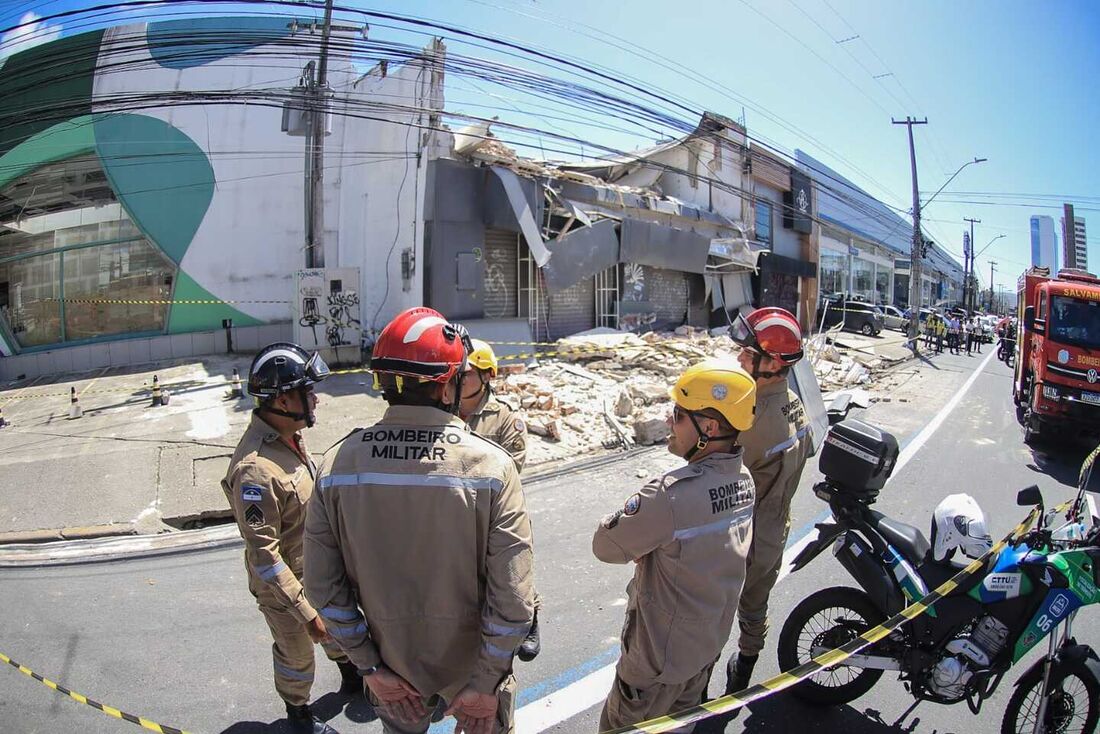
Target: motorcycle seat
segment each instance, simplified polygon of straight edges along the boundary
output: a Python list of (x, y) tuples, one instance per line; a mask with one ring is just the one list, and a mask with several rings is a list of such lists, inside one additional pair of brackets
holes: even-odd
[(905, 559), (915, 566), (921, 565), (930, 549), (930, 545), (919, 529), (904, 523), (891, 519), (872, 509), (871, 514), (876, 528), (887, 542), (899, 551)]

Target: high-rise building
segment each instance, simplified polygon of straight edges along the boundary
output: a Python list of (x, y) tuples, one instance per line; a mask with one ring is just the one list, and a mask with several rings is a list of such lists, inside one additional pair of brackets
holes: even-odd
[(1057, 237), (1055, 232), (1053, 218), (1045, 215), (1035, 215), (1030, 218), (1031, 238), (1031, 266), (1049, 267), (1052, 271), (1058, 270), (1057, 245)]
[[(1087, 269), (1087, 256), (1085, 219), (1074, 216), (1073, 221), (1073, 231), (1072, 242), (1067, 239), (1065, 246), (1064, 266), (1069, 267), (1075, 267), (1079, 269)], [(1064, 216), (1061, 221), (1063, 232), (1067, 232)]]

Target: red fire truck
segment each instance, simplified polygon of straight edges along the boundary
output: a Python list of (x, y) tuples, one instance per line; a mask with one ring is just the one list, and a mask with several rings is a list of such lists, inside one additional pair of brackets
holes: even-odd
[(1100, 279), (1084, 270), (1064, 269), (1052, 276), (1048, 268), (1031, 267), (1018, 278), (1018, 334), (1013, 393), (1017, 409), (1017, 418), (1024, 427), (1026, 442), (1030, 444), (1040, 435), (1046, 436), (1060, 429), (1068, 429), (1065, 434), (1078, 436), (1100, 434)]

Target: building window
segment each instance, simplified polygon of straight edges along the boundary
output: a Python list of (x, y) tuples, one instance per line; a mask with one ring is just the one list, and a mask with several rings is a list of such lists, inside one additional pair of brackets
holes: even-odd
[(848, 256), (833, 251), (822, 249), (820, 253), (820, 292), (822, 296), (847, 292)]
[(755, 226), (756, 240), (761, 243), (766, 244), (770, 247), (772, 244), (772, 216), (773, 208), (771, 204), (757, 199), (755, 207)]
[(876, 265), (876, 278), (875, 283), (876, 299), (876, 303), (880, 304), (891, 304), (891, 271), (889, 267), (881, 265)]
[[(116, 303), (112, 301), (168, 301), (177, 267), (146, 239), (116, 199), (96, 156), (84, 156), (43, 166), (0, 189), (0, 316), (21, 347), (35, 347), (130, 333), (161, 332), (167, 327), (168, 304)], [(113, 303), (91, 303), (87, 301), (109, 301)]]
[(865, 298), (869, 301), (873, 300), (875, 296), (874, 289), (874, 265), (872, 262), (858, 258), (853, 258), (852, 275), (852, 282), (851, 293)]

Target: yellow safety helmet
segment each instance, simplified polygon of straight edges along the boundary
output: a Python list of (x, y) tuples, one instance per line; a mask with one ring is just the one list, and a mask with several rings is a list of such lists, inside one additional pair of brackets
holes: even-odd
[(756, 387), (754, 379), (733, 359), (711, 358), (688, 367), (669, 391), (671, 399), (684, 410), (696, 413), (710, 407), (722, 414), (733, 428), (739, 431), (749, 430), (754, 422)]
[(471, 339), (472, 350), (467, 357), (467, 365), (489, 371), (494, 379), (498, 373), (498, 359), (490, 345), (485, 341), (478, 339)]

